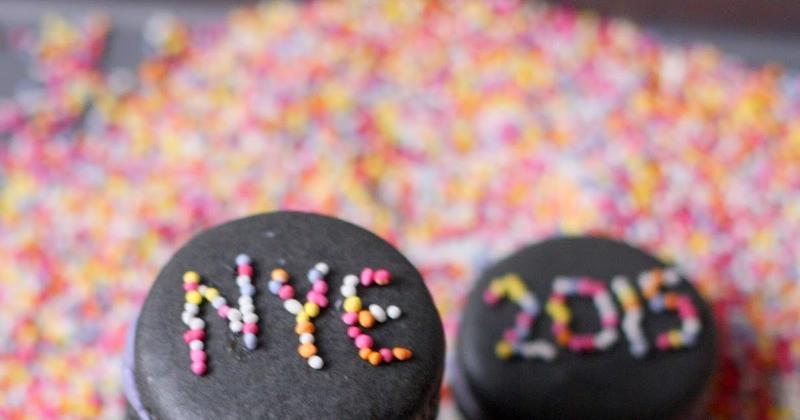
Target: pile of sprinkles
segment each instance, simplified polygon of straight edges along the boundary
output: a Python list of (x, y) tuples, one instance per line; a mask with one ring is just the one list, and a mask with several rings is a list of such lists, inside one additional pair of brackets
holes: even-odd
[(719, 323), (722, 357), (710, 409), (719, 418), (791, 418), (800, 416), (800, 168), (800, 76), (775, 66), (749, 68), (709, 47), (679, 47), (659, 42), (629, 23), (534, 3), (467, 0), (449, 2), (336, 1), (272, 3), (237, 10), (217, 23), (190, 26), (162, 15), (145, 26), (150, 55), (134, 70), (100, 68), (110, 21), (101, 17), (73, 20), (47, 17), (38, 32), (15, 29), (2, 36), (4, 46), (26, 56), (31, 73), (13, 96), (0, 101), (0, 338), (0, 418), (120, 417), (123, 409), (120, 368), (125, 333), (159, 268), (180, 245), (202, 228), (251, 213), (281, 208), (320, 211), (364, 225), (398, 246), (422, 272), (440, 310), (451, 344), (464, 300), (481, 268), (519, 246), (555, 234), (596, 233), (629, 241), (681, 266), (712, 304)]

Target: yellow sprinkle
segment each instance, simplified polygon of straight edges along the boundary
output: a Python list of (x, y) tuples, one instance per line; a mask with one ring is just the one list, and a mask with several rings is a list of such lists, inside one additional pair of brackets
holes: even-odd
[(185, 294), (186, 301), (193, 304), (198, 305), (202, 302), (202, 298), (201, 294), (197, 291), (195, 290), (191, 290)]
[(492, 294), (499, 296), (503, 296), (505, 293), (505, 285), (504, 278), (497, 278), (492, 280), (489, 286), (489, 289)]
[(218, 289), (211, 287), (210, 287), (206, 289), (205, 298), (211, 301), (218, 297), (219, 297), (219, 293)]
[(678, 330), (672, 330), (668, 332), (668, 338), (671, 345), (676, 348), (678, 347), (682, 347), (683, 345), (683, 338), (682, 333)]
[(309, 322), (311, 318), (308, 313), (304, 312), (306, 311), (300, 311), (296, 316), (296, 322), (298, 323), (305, 322)]
[(500, 340), (497, 344), (495, 348), (495, 352), (498, 358), (505, 360), (510, 358), (513, 354), (513, 350), (511, 344), (504, 340)]
[(549, 315), (553, 318), (554, 321), (561, 323), (568, 323), (571, 319), (571, 314), (565, 305), (557, 304), (551, 306), (548, 311)]
[(511, 274), (506, 277), (509, 298), (510, 297), (512, 300), (517, 301), (521, 299), (528, 291), (526, 286), (520, 277), (516, 274)]
[(362, 306), (361, 299), (357, 296), (352, 296), (347, 298), (344, 302), (343, 307), (346, 312), (357, 312), (361, 310)]
[(318, 316), (320, 312), (320, 308), (316, 303), (312, 302), (307, 302), (304, 306), (304, 310), (307, 315), (311, 318), (314, 318)]
[(199, 274), (197, 272), (191, 271), (187, 271), (183, 276), (183, 281), (186, 283), (195, 283), (199, 282), (200, 278)]

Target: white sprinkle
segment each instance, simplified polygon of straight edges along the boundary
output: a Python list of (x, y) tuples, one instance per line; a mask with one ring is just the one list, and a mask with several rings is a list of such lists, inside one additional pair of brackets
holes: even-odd
[(355, 286), (353, 286), (345, 284), (340, 289), (342, 296), (347, 297), (355, 296), (357, 293)]
[(286, 310), (292, 314), (296, 315), (297, 314), (303, 309), (303, 306), (298, 300), (294, 299), (290, 299), (285, 301), (283, 305)]
[(524, 357), (529, 359), (538, 358), (548, 361), (553, 360), (557, 354), (557, 349), (550, 343), (543, 340), (535, 340), (537, 341), (523, 343), (519, 349), (520, 354)]
[(237, 285), (241, 288), (247, 285), (251, 284), (251, 278), (248, 276), (243, 275), (239, 275), (236, 280)]
[(387, 318), (387, 316), (386, 312), (383, 308), (378, 305), (374, 304), (370, 304), (368, 308), (371, 314), (372, 314), (376, 321), (380, 323), (386, 322)]
[(594, 337), (594, 343), (597, 348), (601, 350), (605, 350), (609, 348), (616, 342), (618, 338), (618, 334), (616, 329), (610, 328), (605, 328)]
[(676, 286), (680, 280), (680, 276), (676, 268), (668, 268), (664, 270), (664, 278), (663, 276), (664, 281), (667, 286)]
[(356, 275), (350, 274), (349, 274), (344, 277), (343, 282), (344, 285), (348, 285), (354, 287), (356, 287), (359, 283), (359, 279)]
[(245, 313), (243, 316), (243, 321), (246, 323), (254, 323), (258, 322), (258, 316), (254, 313)]
[(184, 324), (186, 324), (188, 326), (190, 323), (194, 318), (195, 314), (189, 313), (191, 312), (184, 311), (182, 314), (181, 318)]
[(402, 312), (400, 308), (394, 305), (391, 305), (386, 308), (386, 312), (389, 318), (394, 319), (398, 319), (402, 314)]
[(239, 309), (243, 315), (250, 314), (254, 313), (254, 305), (250, 304), (246, 304), (244, 305), (240, 305)]
[(700, 332), (701, 328), (701, 324), (699, 318), (688, 318), (683, 322), (682, 329), (683, 333), (688, 336), (694, 336)]
[(329, 272), (329, 267), (326, 263), (322, 262), (319, 262), (313, 267), (318, 271), (324, 276), (328, 274)]
[(559, 294), (565, 294), (569, 293), (572, 289), (572, 282), (569, 278), (563, 277), (556, 277), (552, 284), (553, 291)]
[(235, 333), (241, 332), (243, 328), (243, 323), (240, 321), (230, 321), (229, 326), (230, 330)]
[(209, 288), (205, 285), (200, 285), (198, 288), (198, 292), (203, 296), (205, 296), (208, 289)]
[(220, 296), (219, 296), (212, 300), (212, 306), (216, 309), (217, 309), (226, 304), (226, 300), (224, 297)]
[(193, 315), (196, 315), (199, 311), (199, 306), (195, 304), (188, 302), (184, 304), (184, 308), (185, 312), (187, 312)]
[(611, 288), (615, 293), (619, 294), (631, 287), (630, 284), (625, 276), (615, 276), (611, 282)]
[(304, 333), (300, 335), (299, 340), (301, 344), (312, 344), (315, 342), (315, 338), (313, 334), (309, 333)]
[(192, 340), (189, 344), (190, 349), (193, 350), (201, 350), (204, 348), (204, 344), (203, 341), (197, 340)]
[(229, 321), (241, 321), (242, 317), (242, 313), (237, 309), (232, 308), (227, 312), (227, 317)]
[(237, 266), (246, 265), (250, 264), (251, 260), (249, 256), (245, 254), (239, 254), (235, 259)]
[(253, 303), (252, 297), (251, 296), (243, 295), (244, 296), (240, 296), (238, 300), (238, 303), (240, 306), (245, 305), (252, 305)]
[(315, 356), (310, 357), (308, 361), (309, 366), (314, 369), (317, 370), (321, 370), (324, 365), (323, 359), (317, 355), (313, 355)]
[(201, 330), (205, 327), (205, 323), (202, 319), (198, 318), (194, 318), (190, 321), (189, 326), (191, 330)]

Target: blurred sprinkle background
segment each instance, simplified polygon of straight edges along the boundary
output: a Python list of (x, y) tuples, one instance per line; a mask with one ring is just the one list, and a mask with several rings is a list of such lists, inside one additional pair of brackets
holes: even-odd
[[(125, 331), (159, 269), (177, 247), (201, 229), (234, 217), (276, 209), (303, 209), (335, 215), (368, 227), (395, 244), (422, 270), (452, 339), (470, 282), (486, 264), (521, 245), (554, 234), (597, 233), (625, 239), (685, 268), (714, 307), (720, 325), (723, 355), (710, 409), (716, 418), (800, 419), (800, 96), (800, 76), (784, 66), (749, 63), (707, 45), (668, 42), (627, 20), (606, 19), (568, 7), (510, 1), (332, 1), (243, 5), (209, 19), (196, 19), (192, 13), (152, 13), (136, 31), (144, 46), (119, 35), (114, 24), (130, 25), (129, 16), (94, 14), (43, 15), (36, 26), (4, 22), (0, 34), (4, 97), (0, 101), (0, 418), (120, 418), (124, 408), (119, 375)], [(442, 418), (455, 417), (445, 383)]]

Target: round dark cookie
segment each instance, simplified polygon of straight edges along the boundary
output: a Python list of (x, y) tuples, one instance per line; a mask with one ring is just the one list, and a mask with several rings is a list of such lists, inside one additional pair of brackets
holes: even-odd
[[(693, 413), (704, 394), (716, 364), (715, 327), (709, 307), (684, 277), (672, 290), (689, 295), (697, 308), (703, 326), (694, 346), (682, 349), (659, 351), (653, 345), (656, 333), (681, 325), (673, 312), (654, 313), (643, 303), (645, 313), (642, 326), (651, 348), (645, 358), (635, 358), (629, 351), (627, 338), (618, 326), (619, 338), (609, 350), (590, 353), (578, 353), (559, 347), (555, 360), (524, 359), (517, 356), (502, 361), (496, 354), (495, 346), (504, 330), (513, 325), (519, 307), (506, 299), (494, 306), (484, 303), (483, 294), (492, 279), (515, 272), (536, 295), (542, 308), (527, 340), (544, 339), (557, 346), (551, 330), (551, 320), (544, 309), (556, 276), (590, 276), (606, 282), (611, 292), (610, 281), (616, 274), (628, 277), (638, 296), (643, 299), (635, 279), (639, 273), (666, 265), (649, 254), (618, 241), (594, 237), (555, 238), (524, 248), (487, 269), (477, 282), (462, 316), (457, 346), (453, 388), (458, 406), (467, 418), (475, 419), (556, 419), (657, 419), (686, 418)], [(571, 330), (581, 333), (597, 332), (600, 327), (599, 317), (591, 299), (571, 298), (569, 303), (572, 313)], [(614, 303), (621, 319), (624, 313), (615, 296)]]
[[(137, 322), (134, 344), (135, 383), (139, 399), (149, 418), (167, 419), (226, 418), (293, 418), (378, 419), (435, 418), (444, 359), (444, 337), (440, 317), (418, 271), (394, 247), (368, 231), (334, 218), (300, 212), (277, 212), (240, 219), (203, 231), (177, 252), (161, 271), (145, 302)], [(240, 335), (233, 334), (208, 301), (201, 304), (200, 315), (206, 322), (205, 349), (208, 355), (208, 373), (196, 377), (190, 369), (189, 349), (182, 336), (187, 327), (180, 321), (184, 303), (183, 273), (196, 270), (207, 285), (216, 287), (232, 303), (240, 296), (235, 280), (235, 257), (242, 252), (253, 258), (256, 312), (259, 316), (258, 347), (252, 351), (245, 350)], [(385, 268), (393, 275), (388, 286), (359, 288), (359, 295), (365, 302), (400, 306), (403, 316), (369, 330), (377, 346), (404, 346), (415, 352), (410, 360), (373, 366), (360, 358), (342, 318), (340, 289), (345, 274), (359, 274), (364, 267)], [(284, 310), (281, 300), (267, 289), (272, 269), (286, 268), (301, 302), (310, 286), (305, 273), (319, 261), (329, 264), (329, 305), (315, 320), (317, 345), (326, 367), (314, 371), (298, 353), (295, 316)]]

